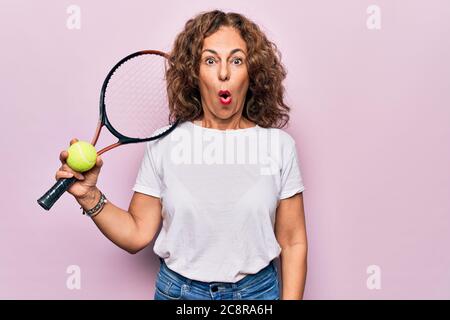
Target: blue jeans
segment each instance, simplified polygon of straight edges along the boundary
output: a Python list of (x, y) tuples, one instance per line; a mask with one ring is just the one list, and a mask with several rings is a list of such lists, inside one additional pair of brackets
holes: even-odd
[(157, 276), (155, 290), (154, 300), (279, 300), (280, 294), (278, 275), (274, 260), (267, 266), (255, 274), (246, 275), (244, 278), (234, 283), (226, 282), (203, 282), (187, 278), (168, 268), (163, 259), (160, 257), (160, 269)]

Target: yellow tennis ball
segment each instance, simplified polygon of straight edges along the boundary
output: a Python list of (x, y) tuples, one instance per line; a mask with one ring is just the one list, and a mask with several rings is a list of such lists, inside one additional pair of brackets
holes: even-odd
[(78, 141), (70, 146), (67, 151), (68, 151), (68, 157), (66, 161), (69, 167), (78, 172), (84, 172), (89, 170), (95, 166), (96, 161), (97, 157), (97, 153), (95, 147), (91, 144), (87, 142), (83, 141)]

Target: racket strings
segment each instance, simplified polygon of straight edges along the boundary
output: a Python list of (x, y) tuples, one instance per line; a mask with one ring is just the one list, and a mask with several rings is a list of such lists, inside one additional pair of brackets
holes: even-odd
[(156, 129), (158, 129), (169, 124), (169, 111), (167, 97), (167, 91), (165, 79), (165, 67), (164, 69), (165, 58), (157, 55), (149, 54), (145, 54), (133, 58), (123, 63), (114, 73), (109, 80), (105, 93), (105, 106), (106, 114), (111, 125), (121, 134), (131, 138), (135, 138), (144, 139), (152, 136)]

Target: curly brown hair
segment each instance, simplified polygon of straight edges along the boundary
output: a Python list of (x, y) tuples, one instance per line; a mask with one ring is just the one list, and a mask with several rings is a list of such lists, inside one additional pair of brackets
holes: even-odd
[(284, 103), (284, 87), (282, 83), (286, 76), (286, 71), (281, 62), (281, 54), (278, 50), (276, 45), (270, 41), (256, 24), (241, 14), (231, 12), (227, 13), (217, 10), (201, 13), (186, 22), (184, 29), (176, 38), (172, 49), (169, 54), (168, 67), (166, 71), (167, 89), (171, 121), (178, 120), (182, 122), (196, 120), (202, 116), (203, 112), (198, 84), (199, 67), (204, 38), (214, 33), (222, 26), (230, 26), (239, 31), (248, 48), (248, 59), (246, 59), (249, 81), (249, 86), (242, 115), (262, 127), (268, 128), (273, 127), (281, 128), (288, 124), (290, 107)]

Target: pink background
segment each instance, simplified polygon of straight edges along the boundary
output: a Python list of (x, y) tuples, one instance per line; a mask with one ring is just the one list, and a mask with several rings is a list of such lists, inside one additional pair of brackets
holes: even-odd
[[(256, 1), (32, 1), (2, 0), (0, 14), (1, 147), (2, 165), (0, 240), (0, 299), (153, 299), (154, 281), (159, 265), (151, 244), (136, 255), (131, 255), (111, 243), (81, 211), (73, 197), (66, 193), (49, 213), (38, 206), (35, 200), (55, 182), (54, 175), (60, 164), (58, 157), (60, 151), (67, 148), (72, 137), (90, 141), (96, 125), (100, 86), (107, 72), (116, 61), (127, 54), (142, 49), (168, 50), (187, 19), (202, 11), (218, 8), (243, 13), (259, 24), (280, 49), (288, 72), (286, 83), (288, 103), (292, 106), (291, 123), (287, 130), (296, 140), (306, 190), (304, 196), (309, 242), (308, 271), (305, 299), (450, 299), (450, 168), (450, 3), (446, 1), (393, 1)], [(105, 154), (99, 186), (116, 205), (127, 210), (144, 146), (140, 144), (120, 148)], [(68, 30), (66, 8), (73, 3), (81, 8), (81, 30)], [(81, 290), (71, 290), (66, 287), (67, 269), (71, 264), (81, 267)], [(369, 30), (366, 25), (369, 14), (365, 11), (373, 3), (381, 8), (381, 30)], [(381, 268), (381, 290), (370, 290), (366, 284), (370, 264)], [(97, 145), (107, 145), (115, 140), (104, 134)]]

